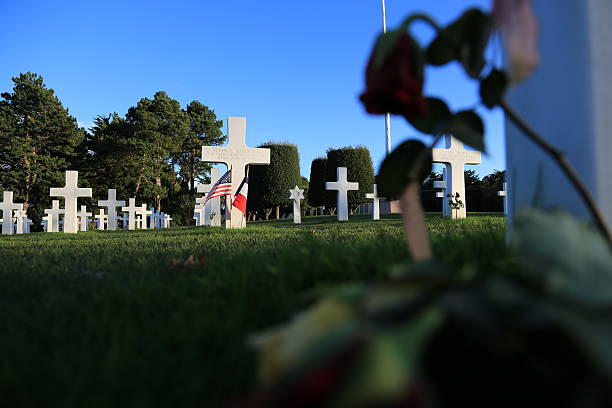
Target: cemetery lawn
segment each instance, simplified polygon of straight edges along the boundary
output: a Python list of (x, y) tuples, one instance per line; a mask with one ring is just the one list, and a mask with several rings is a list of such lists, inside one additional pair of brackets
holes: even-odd
[[(333, 217), (304, 217), (302, 226), (294, 226), (290, 220), (258, 222), (241, 231), (206, 227), (180, 227), (161, 230), (127, 231), (92, 231), (71, 235), (44, 233), (0, 237), (0, 407), (42, 406), (83, 407), (189, 407), (222, 406), (247, 392), (256, 382), (256, 357), (245, 344), (249, 334), (286, 321), (309, 304), (320, 290), (341, 282), (384, 279), (391, 266), (407, 259), (400, 218), (392, 216), (375, 223), (366, 216), (352, 216), (349, 222), (338, 224)], [(509, 268), (512, 262), (504, 243), (505, 219), (497, 214), (481, 215), (462, 220), (448, 220), (432, 214), (427, 217), (436, 258), (454, 265), (486, 270)], [(189, 266), (172, 266), (172, 259), (184, 259), (193, 254), (197, 264)]]

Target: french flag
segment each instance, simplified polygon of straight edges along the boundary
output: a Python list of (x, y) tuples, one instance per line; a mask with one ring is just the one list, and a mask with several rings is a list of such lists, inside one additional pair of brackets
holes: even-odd
[(244, 214), (246, 215), (247, 207), (248, 185), (248, 176), (243, 179), (243, 181), (239, 187), (234, 199), (232, 206), (237, 208)]

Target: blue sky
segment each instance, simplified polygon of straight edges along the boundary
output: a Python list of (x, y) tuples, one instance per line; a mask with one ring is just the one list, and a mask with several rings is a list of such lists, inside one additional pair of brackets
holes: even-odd
[[(310, 160), (324, 155), (328, 148), (359, 144), (369, 147), (376, 168), (385, 156), (384, 117), (367, 115), (358, 100), (363, 84), (364, 69), (374, 41), (381, 28), (380, 0), (325, 0), (291, 1), (234, 0), (214, 1), (201, 0), (145, 1), (108, 0), (103, 2), (83, 1), (18, 1), (0, 0), (0, 92), (12, 89), (11, 77), (27, 71), (38, 72), (82, 125), (89, 126), (95, 116), (116, 112), (123, 115), (143, 97), (152, 97), (157, 90), (164, 90), (184, 106), (194, 98), (214, 109), (218, 117), (247, 116), (247, 142), (251, 147), (266, 141), (297, 143), (300, 154), (302, 175), (309, 177)], [(409, 13), (423, 10), (442, 23), (450, 22), (468, 6), (489, 7), (489, 0), (387, 0), (387, 20), (390, 27), (396, 26)], [(427, 71), (427, 94), (444, 97), (454, 109), (474, 106), (477, 101), (477, 89), (456, 65)], [(502, 113), (481, 109), (486, 125), (486, 141), (489, 153), (475, 169), (481, 176), (506, 167)], [(407, 138), (420, 136), (399, 117), (392, 117), (392, 144), (397, 145)], [(427, 26), (415, 27), (415, 34), (425, 42), (432, 36)]]

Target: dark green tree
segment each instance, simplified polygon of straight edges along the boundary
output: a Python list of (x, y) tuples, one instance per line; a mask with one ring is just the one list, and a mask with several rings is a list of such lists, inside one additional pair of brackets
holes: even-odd
[[(348, 202), (351, 213), (356, 210), (359, 205), (367, 201), (364, 194), (372, 192), (372, 185), (375, 183), (373, 165), (369, 150), (363, 146), (348, 147), (337, 149), (328, 149), (327, 156), (326, 181), (335, 181), (337, 177), (336, 167), (347, 167), (347, 176), (349, 181), (359, 183), (359, 191), (348, 191)], [(336, 191), (327, 191), (327, 207), (333, 207), (337, 206), (337, 195)]]
[(314, 159), (311, 164), (308, 197), (308, 202), (311, 207), (321, 207), (325, 205), (325, 197), (326, 193), (325, 186), (327, 170), (327, 157), (320, 157)]
[(126, 116), (126, 123), (132, 128), (129, 137), (124, 140), (124, 144), (131, 150), (138, 153), (141, 158), (135, 165), (135, 170), (138, 175), (136, 181), (136, 193), (140, 192), (143, 198), (152, 200), (156, 209), (161, 209), (161, 199), (168, 196), (168, 187), (162, 184), (162, 172), (167, 171), (171, 159), (181, 152), (185, 138), (189, 131), (189, 117), (181, 108), (179, 102), (171, 98), (164, 91), (160, 91), (155, 94), (153, 99), (144, 98), (139, 101), (136, 107), (130, 108)]
[(0, 188), (14, 191), (16, 199), (23, 202), (25, 209), (29, 209), (29, 215), (38, 224), (43, 208), (50, 203), (49, 187), (63, 181), (62, 173), (76, 163), (78, 149), (85, 136), (84, 130), (78, 127), (77, 122), (54, 94), (52, 89), (47, 88), (42, 77), (34, 73), (28, 72), (12, 78), (14, 84), (13, 91), (0, 94), (0, 179)]
[(256, 165), (250, 166), (249, 183), (249, 197), (248, 201), (249, 211), (254, 211), (275, 208), (276, 212), (276, 218), (280, 218), (280, 207), (288, 205), (289, 190), (301, 182), (298, 150), (296, 145), (287, 143), (280, 144), (269, 142), (261, 145), (259, 147), (270, 149), (270, 165)]
[(192, 195), (195, 194), (195, 181), (208, 181), (210, 165), (200, 160), (201, 154), (201, 147), (204, 145), (220, 145), (224, 143), (226, 138), (222, 131), (223, 121), (217, 119), (215, 112), (207, 106), (196, 100), (188, 104), (185, 112), (188, 118), (189, 124), (189, 129), (185, 136), (182, 144), (181, 151), (176, 157), (175, 162), (180, 168), (179, 175), (182, 181), (187, 184)]

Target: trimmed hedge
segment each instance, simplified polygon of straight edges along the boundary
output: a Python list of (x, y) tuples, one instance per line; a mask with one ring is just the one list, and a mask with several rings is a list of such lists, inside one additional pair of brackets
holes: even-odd
[(311, 164), (310, 175), (310, 179), (308, 187), (308, 202), (311, 207), (320, 207), (325, 205), (325, 198), (326, 192), (325, 188), (327, 163), (327, 158), (320, 157), (314, 159)]
[[(348, 196), (349, 208), (352, 213), (359, 205), (368, 201), (365, 197), (365, 193), (372, 193), (372, 186), (375, 182), (373, 164), (369, 150), (363, 146), (350, 146), (337, 149), (328, 149), (327, 156), (326, 181), (336, 181), (337, 177), (336, 167), (347, 167), (347, 173), (348, 181), (359, 183), (359, 191), (349, 191)], [(331, 207), (337, 206), (337, 191), (327, 191), (326, 198), (326, 206)]]
[(257, 147), (270, 149), (270, 165), (254, 165), (250, 166), (249, 182), (249, 195), (247, 203), (248, 210), (252, 211), (288, 205), (289, 190), (300, 184), (301, 180), (298, 149), (296, 145), (287, 143), (275, 143), (267, 142)]

